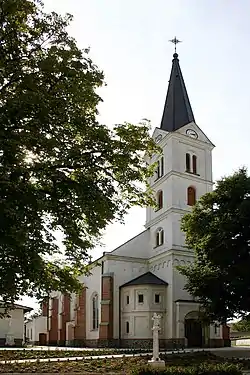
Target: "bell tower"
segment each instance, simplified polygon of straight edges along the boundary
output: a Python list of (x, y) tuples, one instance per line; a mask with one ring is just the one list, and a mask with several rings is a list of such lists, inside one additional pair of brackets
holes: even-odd
[(168, 251), (178, 251), (185, 250), (185, 239), (180, 227), (182, 216), (191, 210), (197, 199), (206, 193), (212, 190), (212, 150), (214, 146), (196, 123), (187, 92), (185, 84), (180, 67), (178, 55), (175, 51), (173, 56), (171, 73), (160, 127), (155, 129), (154, 134), (154, 139), (162, 149), (162, 155), (152, 158), (151, 163), (157, 163), (155, 174), (150, 180), (150, 184), (154, 191), (157, 202), (157, 209), (148, 206), (146, 216), (146, 228), (150, 228), (151, 248), (151, 257), (157, 256), (161, 253)]

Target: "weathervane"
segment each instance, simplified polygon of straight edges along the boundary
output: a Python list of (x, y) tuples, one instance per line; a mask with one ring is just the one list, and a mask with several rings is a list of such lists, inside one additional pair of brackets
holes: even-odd
[(181, 41), (176, 38), (176, 35), (175, 38), (171, 40), (168, 41), (174, 44), (175, 44), (175, 54), (176, 52), (176, 45), (181, 42)]

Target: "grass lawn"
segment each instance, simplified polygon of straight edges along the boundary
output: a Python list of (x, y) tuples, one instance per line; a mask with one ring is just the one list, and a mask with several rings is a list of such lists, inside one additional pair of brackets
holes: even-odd
[[(1, 365), (0, 369), (0, 373), (69, 373), (79, 373), (87, 375), (101, 374), (105, 374), (109, 375), (114, 374), (132, 374), (134, 370), (147, 366), (147, 361), (152, 358), (149, 356), (143, 356), (139, 357), (133, 357), (125, 358), (127, 357), (107, 359), (97, 359), (63, 362), (50, 362), (44, 363), (38, 361), (34, 363), (27, 363), (17, 364), (19, 363)], [(231, 363), (239, 363), (239, 361), (233, 360), (227, 360), (227, 361), (208, 352), (200, 352), (196, 353), (179, 354), (169, 355), (162, 355), (163, 358), (168, 366), (188, 367), (194, 365), (205, 364), (203, 363), (214, 364), (226, 362)], [(249, 367), (250, 361), (248, 360), (243, 362), (245, 363), (245, 368)], [(72, 356), (75, 355), (73, 351)]]

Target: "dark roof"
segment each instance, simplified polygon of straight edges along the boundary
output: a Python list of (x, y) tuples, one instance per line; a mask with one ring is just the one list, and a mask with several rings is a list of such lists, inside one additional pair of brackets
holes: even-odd
[(150, 272), (148, 272), (128, 282), (121, 286), (121, 287), (137, 285), (168, 285), (168, 283), (159, 278)]
[(191, 122), (195, 122), (193, 112), (189, 100), (187, 92), (182, 74), (179, 63), (178, 55), (176, 52), (173, 56), (172, 68), (169, 83), (163, 114), (161, 124), (161, 129), (171, 132), (176, 130)]

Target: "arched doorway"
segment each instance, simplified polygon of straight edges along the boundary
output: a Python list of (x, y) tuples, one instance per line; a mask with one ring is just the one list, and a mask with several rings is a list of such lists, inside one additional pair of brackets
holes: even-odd
[(188, 313), (185, 317), (185, 336), (188, 342), (188, 347), (194, 347), (192, 348), (202, 347), (203, 345), (203, 331), (202, 324), (198, 317), (198, 312), (193, 311), (193, 312)]

